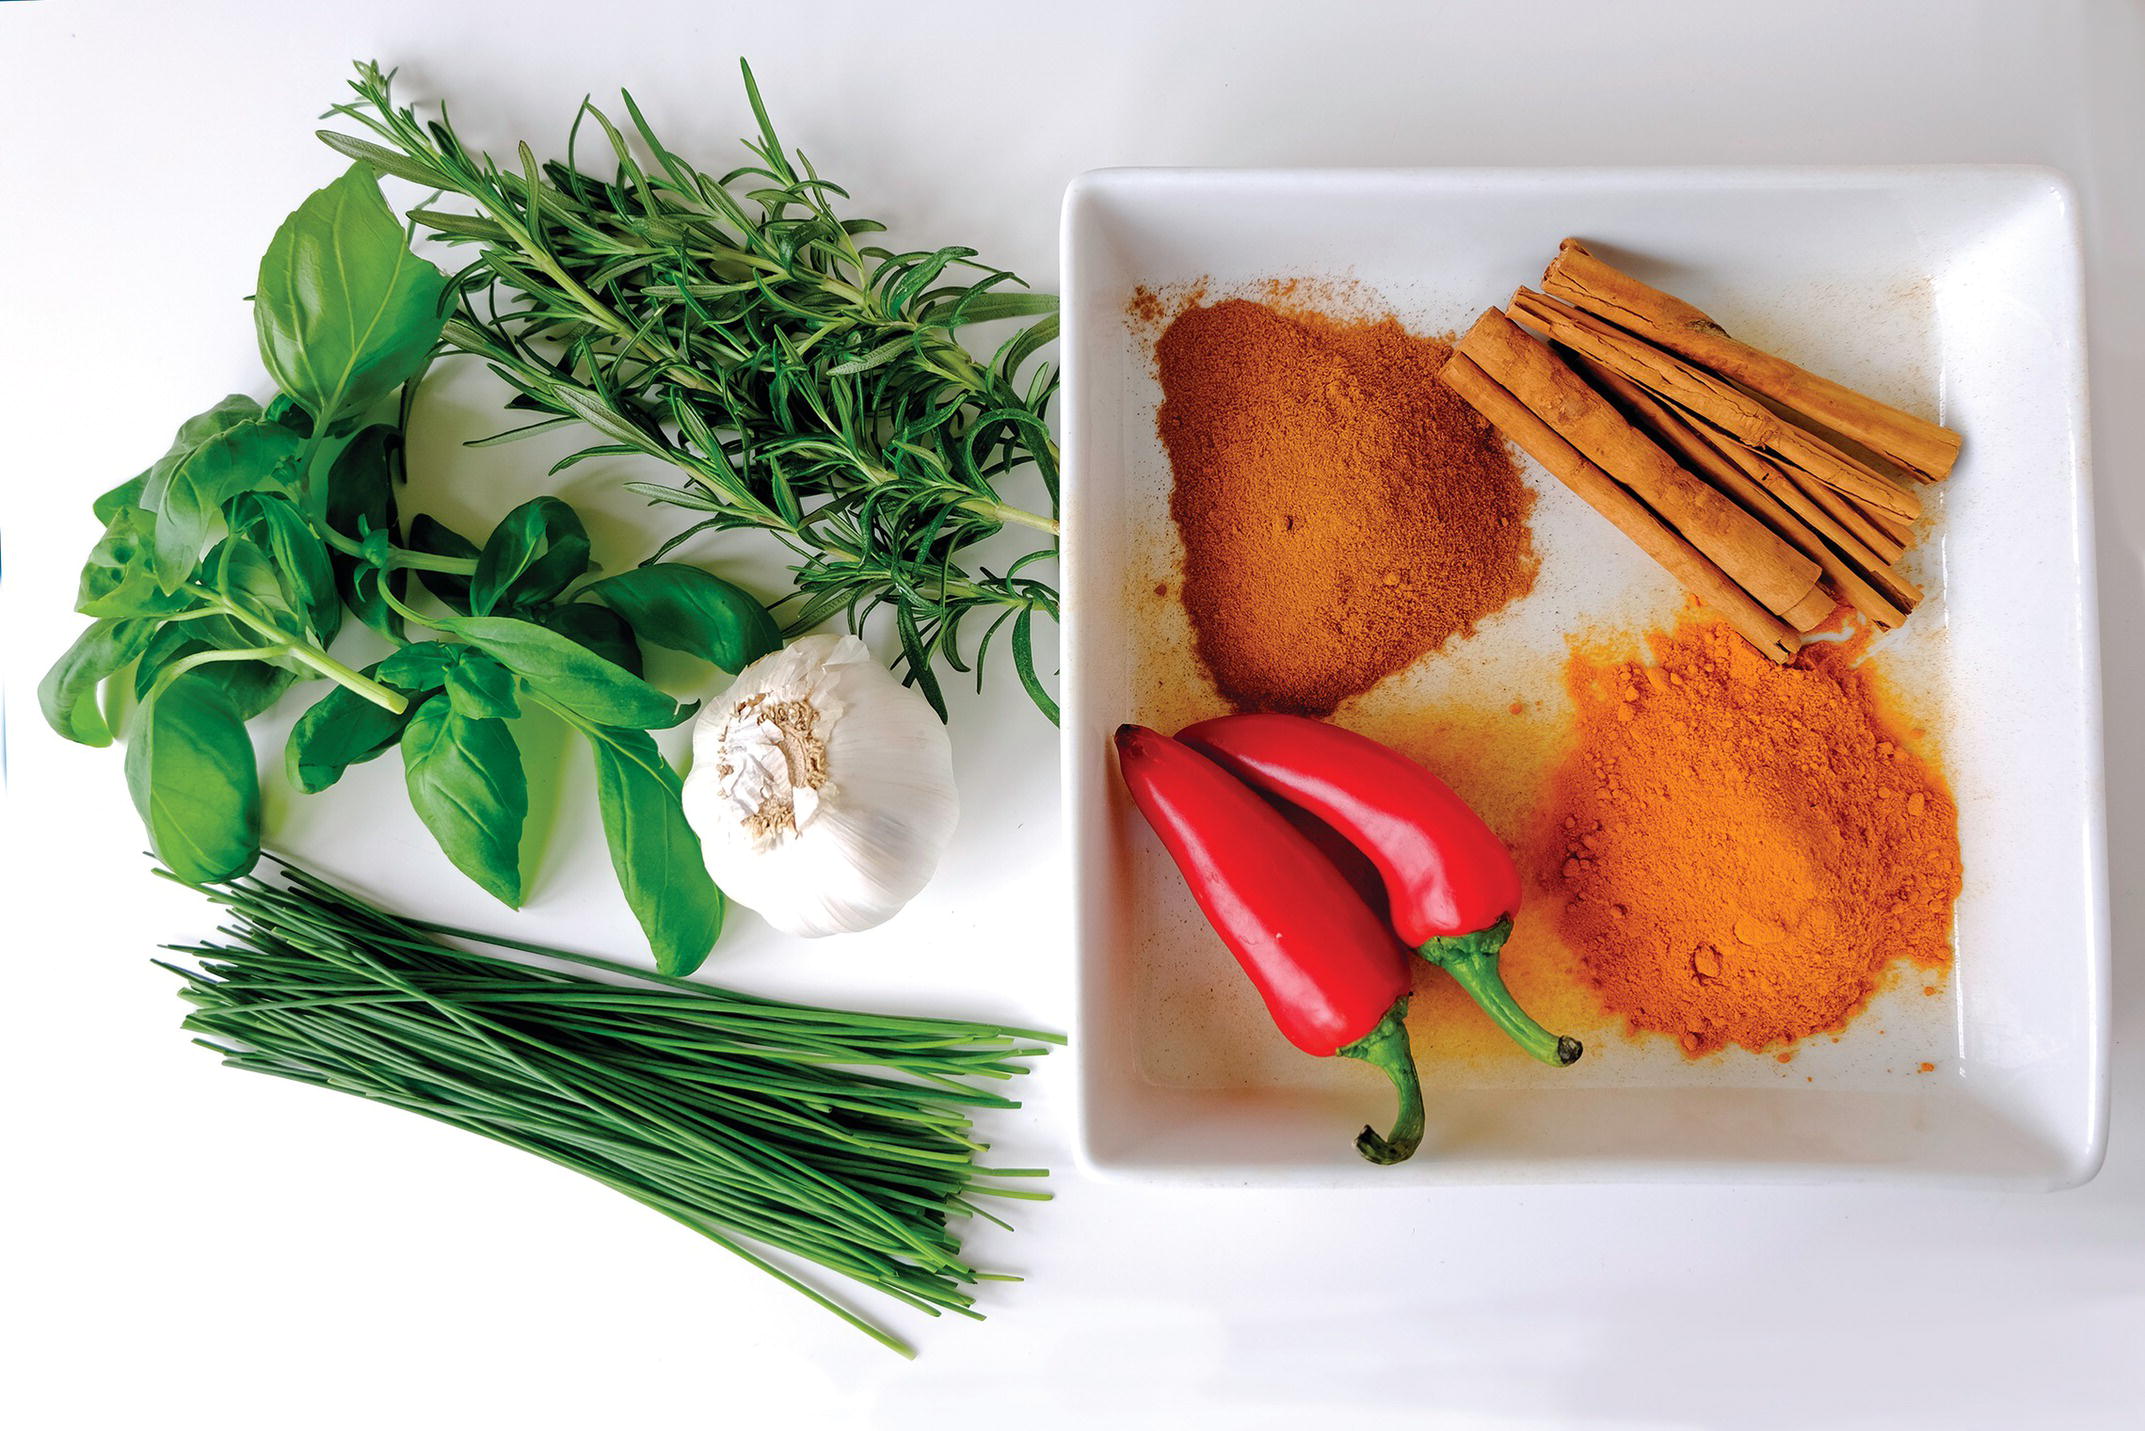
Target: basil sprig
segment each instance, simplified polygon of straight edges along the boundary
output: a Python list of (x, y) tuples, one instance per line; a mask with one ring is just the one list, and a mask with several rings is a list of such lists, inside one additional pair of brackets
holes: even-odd
[[(329, 788), (352, 766), (400, 750), (411, 804), (451, 862), (495, 897), (516, 906), (528, 888), (521, 847), (531, 800), (517, 728), (535, 710), (562, 720), (587, 740), (595, 760), (599, 811), (621, 887), (666, 973), (694, 969), (718, 936), (724, 907), (681, 810), (679, 779), (646, 732), (681, 722), (692, 710), (641, 678), (641, 640), (688, 652), (731, 672), (780, 644), (775, 625), (757, 599), (701, 569), (665, 562), (597, 579), (585, 525), (566, 502), (542, 496), (511, 510), (479, 545), (429, 517), (400, 512), (404, 415), (453, 301), (452, 281), (414, 252), (364, 164), (307, 199), (279, 228), (261, 265), (254, 304), (262, 361), (281, 391), (269, 405), (234, 394), (182, 424), (169, 450), (147, 470), (96, 498), (94, 514), (105, 528), (83, 568), (76, 608), (95, 620), (55, 663), (38, 692), (48, 722), (70, 740), (105, 746), (114, 735), (107, 708), (126, 704), (127, 779), (159, 859), (177, 876), (203, 884), (247, 871), (258, 858), (262, 800), (248, 723), (298, 681), (325, 677), (333, 683), (296, 721), (284, 754), (289, 783), (309, 794)], [(359, 670), (330, 653), (349, 617), (395, 649)], [(414, 607), (413, 571), (436, 606)]]

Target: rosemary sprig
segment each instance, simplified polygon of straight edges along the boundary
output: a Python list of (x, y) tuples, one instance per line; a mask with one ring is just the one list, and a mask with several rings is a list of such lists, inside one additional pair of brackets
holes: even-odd
[[(707, 530), (760, 529), (790, 548), (798, 588), (790, 623), (799, 630), (843, 611), (853, 626), (886, 606), (901, 640), (903, 670), (945, 714), (936, 663), (978, 675), (993, 637), (1005, 630), (1022, 684), (1053, 721), (1057, 710), (1033, 660), (1034, 619), (1057, 617), (1057, 591), (1031, 569), (1055, 555), (1058, 453), (1046, 426), (1057, 370), (1029, 362), (1056, 334), (1056, 298), (1008, 288), (1014, 275), (978, 265), (970, 248), (902, 252), (858, 241), (884, 226), (835, 211), (846, 193), (780, 144), (747, 66), (743, 78), (759, 129), (748, 165), (718, 176), (699, 170), (662, 144), (629, 94), (623, 97), (630, 135), (588, 101), (578, 111), (563, 161), (540, 163), (526, 143), (508, 168), (464, 145), (443, 110), (430, 122), (393, 100), (389, 75), (367, 62), (351, 83), (357, 98), (332, 110), (364, 126), (372, 139), (325, 130), (320, 137), (343, 154), (473, 205), (473, 214), (424, 206), (410, 217), (448, 242), (475, 247), (444, 345), (482, 359), (518, 392), (512, 406), (546, 416), (495, 441), (577, 422), (604, 439), (559, 465), (607, 454), (645, 453), (680, 469), (684, 485), (629, 484), (637, 493), (703, 514), (673, 542)], [(1048, 538), (999, 573), (975, 565), (971, 548), (1010, 526)], [(1033, 317), (986, 362), (971, 356), (954, 335), (970, 324)], [(1053, 513), (1026, 512), (1000, 498), (1000, 479), (1032, 463)], [(600, 129), (611, 177), (586, 173), (574, 155), (584, 121)], [(974, 617), (987, 625), (966, 657), (961, 628)]]

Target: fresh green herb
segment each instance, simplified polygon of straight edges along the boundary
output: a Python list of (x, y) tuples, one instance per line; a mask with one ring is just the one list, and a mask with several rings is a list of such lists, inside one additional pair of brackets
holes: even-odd
[[(1039, 1169), (981, 1167), (968, 1110), (1019, 1106), (971, 1081), (1010, 1078), (1061, 1038), (1024, 1029), (793, 1005), (638, 972), (607, 961), (400, 919), (288, 865), (282, 887), (247, 878), (210, 891), (234, 916), (220, 943), (173, 947), (202, 961), (199, 971), (166, 964), (186, 980), (187, 1028), (231, 1066), (329, 1088), (409, 1110), (527, 1151), (612, 1187), (737, 1254), (897, 1352), (911, 1354), (903, 1342), (769, 1260), (773, 1252), (815, 1263), (935, 1316), (946, 1310), (978, 1318), (968, 1286), (997, 1278), (964, 1262), (951, 1216), (986, 1216), (981, 1198), (1048, 1198), (1005, 1181), (1043, 1176)], [(442, 944), (444, 933), (630, 979), (607, 983)]]
[(480, 553), (471, 586), (470, 608), (478, 615), (488, 615), (501, 605), (549, 603), (591, 567), (591, 545), (582, 521), (569, 505), (555, 498), (540, 497), (516, 509), (496, 529)]
[[(618, 877), (666, 972), (690, 971), (712, 947), (724, 910), (678, 802), (678, 783), (644, 731), (677, 724), (691, 709), (640, 679), (639, 618), (655, 640), (725, 663), (763, 643), (772, 621), (757, 601), (708, 573), (661, 562), (597, 600), (586, 528), (567, 503), (541, 496), (509, 512), (481, 547), (422, 515), (403, 527), (396, 500), (408, 407), (444, 321), (448, 280), (417, 257), (362, 165), (309, 198), (281, 227), (261, 268), (256, 308), (263, 360), (285, 390), (268, 406), (234, 395), (184, 423), (170, 449), (150, 470), (98, 497), (94, 510), (106, 528), (83, 570), (77, 608), (98, 620), (58, 661), (39, 690), (46, 718), (65, 737), (100, 746), (111, 741), (98, 690), (133, 669), (128, 779), (158, 854), (175, 873), (201, 882), (249, 869), (260, 847), (258, 778), (245, 725), (298, 680), (325, 676), (335, 684), (296, 722), (285, 757), (292, 783), (305, 792), (328, 788), (352, 765), (401, 747), (411, 802), (450, 859), (484, 889), (515, 905), (525, 884), (518, 853), (529, 799), (513, 728), (525, 695), (563, 716), (591, 742)], [(330, 654), (348, 611), (399, 649), (361, 671)], [(700, 593), (697, 606), (631, 600), (633, 593), (674, 587)], [(448, 613), (412, 608), (408, 572), (416, 571)], [(621, 749), (635, 753), (632, 772), (620, 772)]]
[(592, 726), (561, 710), (588, 737), (595, 759), (599, 808), (609, 850), (630, 907), (641, 925), (662, 971), (688, 970), (719, 932), (725, 909), (724, 897), (707, 872), (699, 839), (685, 818), (682, 802), (682, 781), (644, 731)]
[(466, 614), (471, 608), (471, 578), (480, 549), (427, 514), (419, 514), (409, 523), (408, 544), (412, 550), (436, 558), (433, 562), (415, 567), (422, 583), (431, 594), (451, 609)]
[(645, 641), (700, 657), (733, 675), (754, 660), (782, 647), (781, 632), (765, 609), (738, 588), (698, 568), (678, 564), (660, 563), (631, 569), (589, 584), (583, 591), (616, 611)]
[(154, 515), (154, 564), (162, 591), (167, 595), (178, 592), (223, 524), (223, 505), (234, 496), (290, 481), (302, 441), (287, 427), (255, 417), (207, 437), (174, 463), (160, 464), (152, 473), (141, 498), (142, 507)]
[[(362, 428), (337, 456), (327, 479), (324, 518), (328, 528), (342, 539), (331, 546), (330, 558), (341, 602), (364, 623), (394, 641), (402, 638), (402, 622), (382, 594), (382, 585), (398, 599), (408, 596), (408, 567), (381, 567), (363, 557), (368, 539), (391, 549), (404, 542), (393, 494), (404, 473), (403, 435), (401, 426), (381, 423)], [(414, 378), (407, 391), (415, 392)]]
[(360, 419), (422, 368), (438, 335), (448, 281), (434, 266), (412, 254), (398, 221), (384, 203), (370, 169), (360, 163), (315, 195), (278, 228), (260, 266), (254, 312), (263, 360), (279, 389), (311, 416), (314, 431), (326, 431), (347, 420)]
[(115, 506), (106, 517), (106, 530), (87, 558), (79, 582), (76, 609), (86, 615), (102, 618), (163, 615), (183, 610), (189, 605), (189, 597), (163, 591), (156, 571), (154, 548), (154, 514), (129, 503)]
[[(288, 740), (286, 750), (286, 774), (293, 786), (309, 794), (332, 787), (350, 765), (367, 762), (397, 747), (409, 721), (427, 697), (413, 693), (402, 712), (389, 711), (347, 687), (337, 685), (301, 714)], [(378, 681), (380, 662), (362, 672)]]
[(521, 715), (516, 683), (511, 673), (495, 661), (465, 657), (448, 668), (444, 685), (452, 710), (466, 719), (509, 719)]
[(523, 894), (518, 851), (528, 807), (526, 780), (518, 749), (503, 719), (466, 716), (450, 699), (428, 701), (412, 716), (400, 740), (410, 802), (451, 861), (482, 888), (510, 907), (519, 907)]
[[(458, 315), (445, 326), (446, 346), (478, 357), (520, 392), (515, 405), (548, 416), (503, 438), (579, 421), (603, 440), (567, 462), (606, 453), (646, 453), (680, 469), (686, 486), (631, 484), (637, 492), (705, 514), (692, 530), (761, 529), (791, 548), (798, 590), (795, 631), (845, 611), (853, 625), (888, 606), (906, 673), (945, 715), (936, 664), (978, 674), (993, 635), (1007, 630), (1017, 673), (1038, 706), (1057, 717), (1032, 653), (1035, 618), (1056, 619), (1058, 594), (1031, 570), (1055, 554), (1056, 519), (1010, 506), (997, 490), (1005, 475), (1032, 463), (1055, 513), (1058, 457), (1045, 422), (1057, 375), (1048, 365), (1024, 377), (1030, 358), (1056, 335), (1056, 299), (1006, 288), (1014, 275), (978, 266), (969, 248), (900, 252), (858, 241), (884, 226), (835, 211), (846, 194), (781, 145), (747, 68), (744, 81), (759, 131), (749, 164), (721, 177), (696, 169), (660, 141), (628, 95), (623, 106), (648, 163), (607, 115), (584, 103), (563, 162), (539, 164), (527, 144), (506, 167), (467, 147), (443, 115), (428, 123), (392, 101), (389, 76), (364, 63), (340, 112), (373, 136), (322, 133), (342, 154), (474, 205), (474, 214), (422, 207), (410, 217), (451, 243), (475, 245)], [(1012, 526), (1049, 539), (996, 573), (975, 565), (975, 544)], [(986, 362), (971, 357), (954, 335), (971, 324), (1033, 318)], [(585, 172), (574, 155), (582, 119), (600, 128), (608, 178)], [(965, 655), (961, 627), (972, 618), (988, 624)]]
[(430, 624), (473, 645), (525, 682), (528, 687), (595, 724), (645, 730), (673, 727), (692, 713), (690, 708), (569, 638), (526, 619), (492, 616), (441, 617)]
[[(643, 673), (640, 633), (613, 609), (587, 601), (577, 600), (564, 604), (551, 606), (533, 615), (537, 622), (637, 676)], [(728, 582), (719, 582), (727, 590), (736, 593), (743, 602), (759, 613), (754, 626), (772, 626), (772, 620), (758, 601)], [(653, 632), (644, 639), (663, 645)], [(584, 595), (594, 587), (583, 587)]]
[(196, 883), (227, 879), (249, 872), (258, 857), (259, 790), (254, 754), (243, 719), (225, 688), (199, 674), (186, 673), (164, 681), (142, 703), (124, 763), (130, 791), (159, 856), (178, 877)]
[(70, 739), (90, 746), (108, 746), (113, 738), (97, 699), (101, 683), (138, 660), (157, 630), (153, 619), (99, 619), (82, 634), (45, 676), (39, 690), (42, 711), (53, 728)]
[[(199, 679), (218, 685), (232, 701), (242, 720), (250, 720), (269, 709), (298, 678), (296, 673), (251, 658), (245, 649), (246, 637), (225, 618), (211, 614), (204, 620), (168, 623), (157, 630), (134, 668), (133, 693), (137, 706), (147, 700), (168, 667), (200, 656), (204, 663), (190, 667)], [(198, 638), (205, 632), (213, 641)], [(362, 692), (370, 700), (371, 690)]]

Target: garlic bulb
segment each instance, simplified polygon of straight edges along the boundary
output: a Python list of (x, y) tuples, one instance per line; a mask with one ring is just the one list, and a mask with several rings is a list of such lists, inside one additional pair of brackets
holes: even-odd
[(709, 872), (726, 893), (786, 933), (808, 937), (867, 929), (890, 918), (928, 883), (954, 831), (958, 810), (947, 731), (921, 694), (902, 685), (853, 635), (814, 635), (755, 661), (696, 719), (692, 770), (684, 782), (684, 810), (700, 837)]

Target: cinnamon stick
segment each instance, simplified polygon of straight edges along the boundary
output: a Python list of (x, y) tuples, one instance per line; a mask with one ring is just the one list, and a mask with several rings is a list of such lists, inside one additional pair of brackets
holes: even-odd
[(1754, 401), (1761, 403), (1783, 421), (1800, 426), (1844, 453), (1897, 488), (1904, 490), (1929, 480), (1917, 471), (1906, 468), (1852, 438), (1814, 420), (1809, 414), (1798, 411), (1743, 384), (1714, 373), (1719, 378)]
[(1875, 400), (1737, 340), (1701, 310), (1636, 279), (1598, 258), (1576, 239), (1566, 238), (1543, 277), (1544, 291), (1705, 368), (1726, 376), (1860, 443), (1925, 480), (1940, 480), (1952, 469), (1962, 444), (1958, 433)]
[[(1833, 520), (1815, 498), (1822, 485), (1792, 468), (1767, 464), (1768, 489), (1783, 494), (1783, 499), (1799, 509), (1850, 557), (1873, 585), (1902, 609), (1910, 610), (1921, 601), (1923, 593), (1893, 565), (1883, 561)], [(1764, 458), (1755, 458), (1762, 465)]]
[(1613, 401), (1640, 429), (1689, 469), (1736, 497), (1734, 485), (1748, 480), (1726, 457), (1696, 435), (1672, 408), (1621, 374), (1572, 349), (1553, 345), (1553, 351)]
[(1810, 630), (1829, 614), (1833, 604), (1818, 587), (1819, 567), (1733, 503), (1676, 464), (1542, 344), (1494, 309), (1486, 311), (1457, 347), (1595, 465), (1611, 475), (1767, 609), (1800, 631)]
[(1913, 541), (1911, 528), (1891, 513), (1879, 511), (1855, 502), (1852, 498), (1846, 498), (1864, 518), (1901, 545), (1902, 550)]
[(1837, 595), (1872, 623), (1890, 629), (1902, 624), (1907, 614), (1852, 567), (1823, 537), (1716, 448), (1682, 415), (1625, 378), (1577, 354), (1565, 354), (1571, 363), (1613, 399), (1639, 428), (1696, 473), (1704, 477), (1817, 564)]
[(1776, 465), (1689, 413), (1681, 413), (1690, 429), (1821, 536), (1863, 580), (1884, 596), (1888, 603), (1902, 612), (1910, 611), (1922, 599), (1921, 591), (1830, 516), (1809, 494), (1818, 484), (1805, 478), (1798, 481), (1793, 469)]
[(1653, 344), (1541, 294), (1522, 288), (1513, 297), (1510, 310), (1555, 340), (1582, 353), (1711, 422), (1754, 450), (1769, 453), (1868, 503), (1910, 518), (1920, 514), (1921, 500), (1809, 431), (1783, 420), (1759, 402)]
[(1756, 648), (1776, 662), (1787, 663), (1799, 648), (1802, 638), (1790, 627), (1756, 601), (1716, 565), (1562, 437), (1520, 399), (1493, 379), (1466, 354), (1464, 342), (1442, 370), (1442, 379), (1503, 433), (1611, 522), (1703, 603), (1719, 613)]
[(1888, 564), (1896, 563), (1904, 554), (1905, 543), (1894, 538), (1867, 518), (1860, 507), (1851, 499), (1820, 482), (1813, 482), (1806, 485), (1809, 495), (1860, 541)]

